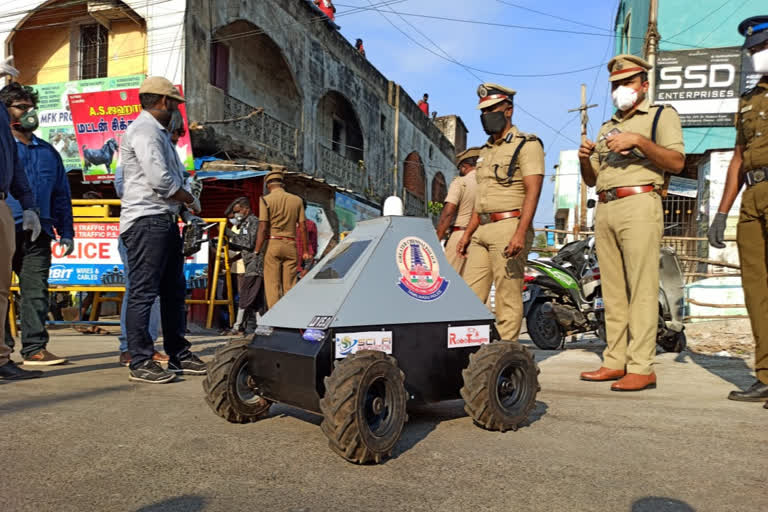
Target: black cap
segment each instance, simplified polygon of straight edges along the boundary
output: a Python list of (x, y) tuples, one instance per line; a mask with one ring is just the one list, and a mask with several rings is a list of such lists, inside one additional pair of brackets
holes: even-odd
[(750, 48), (758, 45), (768, 40), (768, 15), (749, 17), (741, 22), (738, 27), (739, 33), (745, 37), (744, 48)]

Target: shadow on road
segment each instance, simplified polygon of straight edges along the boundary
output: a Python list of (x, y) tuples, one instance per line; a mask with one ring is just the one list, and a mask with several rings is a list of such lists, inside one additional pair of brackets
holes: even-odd
[(676, 362), (683, 362), (686, 355), (695, 363), (704, 369), (724, 380), (731, 383), (742, 390), (746, 390), (755, 380), (751, 369), (744, 359), (737, 358), (714, 356), (685, 351), (676, 357)]
[(695, 509), (691, 506), (683, 501), (671, 498), (659, 497), (644, 497), (634, 502), (631, 507), (630, 512), (695, 512)]
[(153, 504), (147, 505), (136, 510), (136, 512), (172, 512), (176, 511), (181, 512), (195, 512), (203, 510), (206, 506), (206, 500), (204, 497), (192, 495), (185, 495), (164, 500)]
[(75, 393), (65, 394), (61, 395), (59, 394), (38, 398), (28, 398), (11, 402), (0, 404), (0, 412), (18, 412), (39, 407), (44, 407), (72, 400), (89, 399), (93, 397), (132, 389), (130, 383), (125, 385), (115, 386)]

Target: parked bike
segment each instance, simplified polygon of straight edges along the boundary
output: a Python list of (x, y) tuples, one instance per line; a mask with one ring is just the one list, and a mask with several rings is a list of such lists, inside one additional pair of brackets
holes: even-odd
[[(567, 244), (551, 259), (529, 260), (526, 267), (523, 301), (528, 333), (536, 346), (546, 350), (562, 350), (568, 336), (581, 333), (594, 332), (602, 341), (606, 340), (604, 308), (599, 265), (594, 247), (594, 236)], [(674, 248), (664, 246), (660, 252), (659, 318), (657, 336), (657, 344), (664, 350), (670, 352), (680, 352), (686, 348), (686, 339), (683, 322), (684, 314), (684, 281), (682, 268)]]

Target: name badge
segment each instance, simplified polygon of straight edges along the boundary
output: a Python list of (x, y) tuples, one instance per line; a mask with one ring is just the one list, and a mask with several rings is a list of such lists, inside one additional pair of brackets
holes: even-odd
[(753, 108), (753, 106), (751, 105), (746, 105), (748, 106), (744, 106), (740, 111), (740, 113), (744, 113), (752, 110)]

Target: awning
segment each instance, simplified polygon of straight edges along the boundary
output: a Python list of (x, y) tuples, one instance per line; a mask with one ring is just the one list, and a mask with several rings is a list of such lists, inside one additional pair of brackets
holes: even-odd
[(196, 174), (197, 178), (203, 180), (207, 179), (230, 180), (240, 180), (250, 178), (265, 176), (269, 171), (243, 170), (238, 171), (197, 171)]

